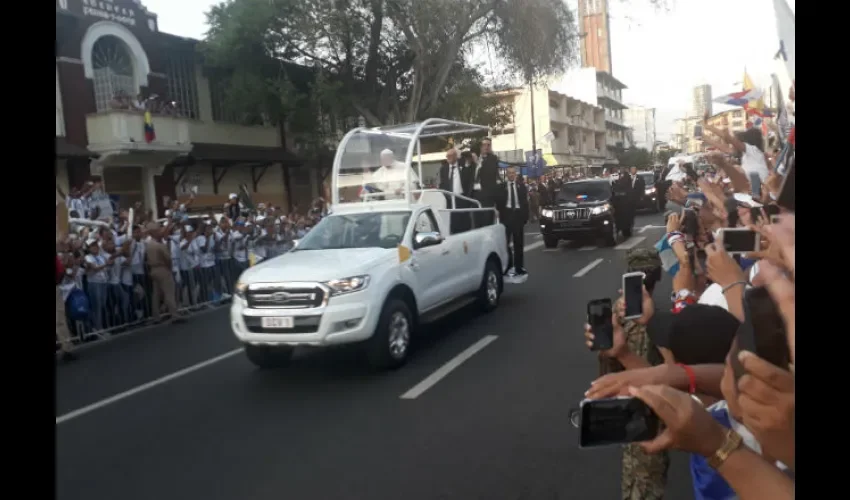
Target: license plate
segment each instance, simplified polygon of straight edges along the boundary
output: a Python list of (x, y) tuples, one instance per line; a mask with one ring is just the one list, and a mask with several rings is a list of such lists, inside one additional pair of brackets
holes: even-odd
[(294, 321), (292, 317), (262, 317), (262, 327), (268, 329), (284, 329), (293, 328), (294, 324)]

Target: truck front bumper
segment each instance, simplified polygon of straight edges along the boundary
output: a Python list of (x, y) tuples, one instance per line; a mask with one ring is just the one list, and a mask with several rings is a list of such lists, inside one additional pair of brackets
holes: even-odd
[[(302, 309), (280, 308), (249, 308), (246, 299), (235, 295), (230, 309), (230, 321), (232, 330), (239, 341), (247, 344), (275, 346), (297, 346), (301, 345), (319, 347), (352, 343), (369, 339), (376, 329), (380, 307), (380, 301), (377, 307), (371, 306), (367, 290), (331, 297), (324, 306)], [(293, 327), (288, 329), (265, 329), (262, 325), (262, 317), (293, 317)]]

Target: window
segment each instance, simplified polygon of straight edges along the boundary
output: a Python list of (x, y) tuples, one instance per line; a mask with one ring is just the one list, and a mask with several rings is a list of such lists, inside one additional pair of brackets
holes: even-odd
[(550, 109), (551, 108), (556, 109), (556, 110), (560, 108), (560, 106), (557, 100), (550, 99), (549, 102)]
[(439, 230), (438, 226), (431, 211), (432, 210), (424, 210), (417, 218), (416, 223), (414, 227), (415, 233), (419, 233), (438, 232)]
[(92, 50), (93, 81), (94, 85), (96, 108), (98, 112), (108, 110), (113, 99), (119, 96), (135, 97), (138, 92), (134, 76), (133, 63), (129, 49), (124, 42), (115, 36), (108, 35), (100, 37), (95, 43)]
[(597, 36), (598, 38), (602, 38), (603, 35), (601, 27), (597, 27)]
[(193, 52), (184, 52), (172, 50), (167, 53), (167, 77), (168, 99), (175, 102), (180, 115), (186, 117), (195, 119), (199, 118), (197, 84), (195, 77), (195, 64)]
[(739, 118), (743, 116), (743, 111), (741, 110), (737, 110), (733, 112), (733, 117), (738, 118)]

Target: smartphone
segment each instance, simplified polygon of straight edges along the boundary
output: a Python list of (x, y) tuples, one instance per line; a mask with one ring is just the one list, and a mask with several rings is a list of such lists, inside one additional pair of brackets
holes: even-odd
[(730, 254), (741, 254), (745, 253), (756, 252), (760, 250), (760, 234), (750, 229), (742, 228), (725, 228), (721, 230), (722, 239), (725, 250)]
[(743, 302), (744, 321), (739, 328), (736, 336), (736, 340), (730, 360), (736, 381), (744, 374), (745, 370), (738, 359), (738, 352), (745, 350), (753, 353), (774, 365), (786, 370), (791, 362), (787, 339), (786, 329), (778, 308), (766, 288), (761, 287), (747, 289), (744, 293)]
[(781, 211), (779, 206), (775, 204), (769, 204), (764, 206), (764, 211), (772, 221), (775, 216), (780, 215)]
[(758, 223), (758, 221), (762, 219), (764, 214), (763, 211), (763, 207), (750, 207), (750, 213), (751, 221), (754, 225)]
[(579, 448), (587, 448), (614, 445), (651, 440), (657, 436), (660, 428), (660, 420), (653, 410), (641, 400), (633, 397), (617, 397), (597, 400), (583, 400), (580, 405)]
[(758, 173), (750, 173), (749, 178), (751, 189), (751, 194), (752, 198), (757, 200), (761, 199), (762, 190), (760, 177)]
[(782, 183), (777, 199), (777, 204), (782, 207), (793, 212), (795, 209), (795, 167), (796, 161), (794, 157), (789, 165)]
[(613, 306), (611, 299), (606, 298), (589, 301), (587, 305), (587, 322), (591, 326), (591, 330), (594, 335), (594, 342), (591, 350), (605, 350), (613, 348), (613, 326), (612, 322)]
[(696, 238), (699, 231), (699, 219), (695, 208), (685, 208), (682, 213), (681, 223), (682, 231), (685, 235), (691, 238)]
[(640, 318), (643, 314), (643, 284), (645, 276), (644, 272), (625, 273), (622, 277), (622, 286), (625, 302), (625, 319), (631, 319)]

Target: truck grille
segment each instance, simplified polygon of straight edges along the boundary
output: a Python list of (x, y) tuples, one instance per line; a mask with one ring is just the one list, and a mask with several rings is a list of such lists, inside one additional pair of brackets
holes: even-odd
[(581, 220), (588, 219), (590, 215), (590, 208), (578, 208), (576, 209), (555, 210), (553, 214), (553, 221), (562, 221)]
[(257, 308), (262, 309), (266, 308), (283, 309), (302, 309), (319, 307), (324, 303), (325, 297), (325, 290), (319, 287), (294, 288), (281, 286), (279, 287), (268, 286), (260, 290), (248, 290), (246, 294), (247, 303), (249, 308)]

